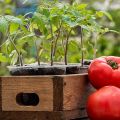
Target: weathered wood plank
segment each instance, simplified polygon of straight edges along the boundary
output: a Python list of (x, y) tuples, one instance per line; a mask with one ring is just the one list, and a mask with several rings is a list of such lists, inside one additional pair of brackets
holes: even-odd
[(10, 111), (12, 112), (0, 112), (0, 120), (88, 120), (88, 118), (86, 117), (82, 118), (84, 117), (80, 118), (80, 116), (79, 118), (80, 112), (79, 110), (75, 110), (71, 111), (67, 111), (51, 112), (34, 112), (36, 111), (30, 112), (31, 111), (25, 112), (19, 112), (21, 111), (15, 112)]
[(63, 116), (63, 113), (62, 112), (58, 112), (52, 113), (54, 112), (50, 113), (52, 112), (34, 112), (36, 111), (31, 112), (27, 111), (29, 112), (0, 112), (0, 120), (65, 120)]
[[(2, 110), (5, 111), (53, 111), (53, 82), (52, 78), (46, 77), (42, 78), (44, 77), (3, 77), (2, 80)], [(27, 106), (19, 105), (16, 101), (16, 96), (20, 93), (36, 93), (39, 97), (40, 101), (38, 105), (36, 106)]]
[(53, 91), (54, 89), (53, 96), (53, 107), (54, 111), (62, 111), (63, 109), (63, 79), (65, 78), (58, 76), (60, 77), (56, 76), (54, 77), (53, 78)]
[(2, 78), (0, 76), (0, 112), (2, 109)]
[(63, 92), (64, 96), (64, 103), (63, 107), (65, 107), (62, 109), (67, 110), (72, 110), (79, 109), (80, 107), (81, 102), (82, 100), (82, 96), (83, 96), (86, 85), (86, 83), (85, 85), (87, 79), (87, 75), (80, 75), (78, 76), (68, 76), (64, 77), (64, 86), (63, 90), (64, 94)]
[[(34, 77), (36, 76), (26, 77), (4, 77), (0, 78), (0, 105), (5, 108), (3, 113), (3, 111), (0, 112), (0, 120), (72, 120), (70, 119), (77, 120), (89, 120), (87, 116), (86, 110), (85, 108), (87, 99), (90, 94), (94, 91), (95, 91), (90, 85), (88, 81), (87, 75), (82, 76), (80, 75), (64, 75), (62, 76), (51, 76), (53, 77), (48, 76), (40, 77), (41, 76)], [(16, 109), (16, 105), (14, 108), (15, 103), (11, 105), (11, 103), (16, 96), (16, 92), (21, 92), (21, 90), (27, 92), (36, 92), (40, 97), (40, 102), (39, 106), (35, 106), (38, 108), (36, 109), (33, 105), (32, 107), (28, 106), (24, 108), (20, 107), (20, 110), (17, 105), (17, 111)], [(4, 99), (4, 103), (5, 107), (1, 103)], [(41, 104), (45, 104), (42, 107), (41, 109)], [(12, 97), (8, 98), (10, 94)], [(6, 107), (6, 103), (7, 105), (9, 107)], [(41, 95), (42, 97), (42, 102), (41, 99)], [(10, 109), (8, 112), (8, 108)], [(41, 111), (43, 110), (44, 112)], [(52, 112), (47, 112), (50, 111)]]
[(95, 93), (96, 89), (94, 89), (90, 83), (88, 82), (90, 81), (86, 81), (86, 85), (83, 96), (82, 95), (82, 100), (81, 105), (80, 105), (83, 110), (86, 106), (86, 103), (88, 99), (89, 95), (91, 95), (94, 91)]

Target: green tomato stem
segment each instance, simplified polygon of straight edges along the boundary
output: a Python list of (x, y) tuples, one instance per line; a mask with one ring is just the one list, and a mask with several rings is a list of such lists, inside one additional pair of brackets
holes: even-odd
[(65, 57), (64, 55), (65, 65), (69, 64), (68, 63), (67, 57), (68, 49), (68, 45), (69, 39), (72, 29), (71, 29), (68, 34), (66, 39), (65, 50)]
[(61, 21), (59, 29), (55, 42), (53, 53), (53, 56), (55, 56), (57, 45), (58, 40), (59, 38), (62, 25), (62, 23)]
[(39, 52), (36, 41), (35, 42), (36, 54), (38, 64), (40, 67), (40, 61), (39, 56)]
[(83, 45), (83, 30), (81, 26), (80, 28), (81, 36), (80, 34), (81, 40), (81, 65), (83, 68), (84, 64), (84, 58)]
[[(51, 58), (51, 66), (53, 66), (53, 61), (54, 63), (53, 57), (53, 53), (54, 51), (53, 50), (54, 46), (53, 48), (54, 40), (53, 42), (54, 37), (53, 36), (53, 30), (51, 22), (50, 23), (50, 30), (52, 38), (51, 43), (51, 56), (50, 54)], [(49, 21), (50, 21), (50, 20), (49, 19)]]
[(23, 65), (22, 53), (18, 51), (18, 50), (15, 44), (11, 38), (9, 35), (9, 37), (10, 41), (15, 49), (18, 55), (20, 66), (24, 66)]

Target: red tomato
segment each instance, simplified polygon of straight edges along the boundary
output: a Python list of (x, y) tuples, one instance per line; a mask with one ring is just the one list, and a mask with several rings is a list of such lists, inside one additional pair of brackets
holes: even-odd
[(103, 56), (105, 57), (101, 57), (94, 60), (93, 61), (90, 65), (89, 68), (88, 72), (89, 74), (89, 78), (91, 83), (94, 87), (98, 89), (104, 86), (109, 85), (113, 85), (119, 87), (120, 87), (120, 57), (109, 56), (107, 57)]
[(120, 88), (120, 69), (116, 69), (118, 70), (114, 70), (112, 74), (112, 78), (110, 82), (112, 82), (109, 84), (116, 86)]
[(88, 98), (87, 107), (87, 112), (90, 119), (91, 120), (120, 120), (120, 89), (116, 87), (112, 86), (105, 86), (94, 93)]

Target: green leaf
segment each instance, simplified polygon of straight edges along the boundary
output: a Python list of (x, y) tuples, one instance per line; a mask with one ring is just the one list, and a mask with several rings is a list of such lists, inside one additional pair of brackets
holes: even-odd
[(11, 23), (10, 26), (10, 34), (11, 34), (17, 31), (19, 27), (19, 25), (15, 23)]
[(79, 24), (76, 22), (69, 21), (67, 22), (70, 27), (73, 28), (77, 26)]
[(8, 61), (7, 57), (2, 54), (4, 53), (0, 53), (0, 62), (8, 62)]
[(105, 32), (109, 32), (109, 28), (105, 28), (104, 30)]
[(113, 19), (110, 13), (106, 12), (107, 11), (102, 11), (106, 17), (108, 17), (109, 20), (113, 21)]
[(39, 54), (40, 57), (43, 52), (43, 49), (40, 49)]
[(62, 19), (68, 26), (72, 28), (78, 25), (77, 21), (73, 20), (72, 22), (72, 20), (68, 15), (64, 15), (63, 14)]
[(97, 17), (103, 17), (104, 13), (101, 11), (97, 11), (96, 13)]
[(2, 34), (6, 33), (6, 31), (8, 28), (8, 23), (4, 17), (1, 17), (0, 20), (0, 32), (4, 33)]
[(87, 6), (87, 4), (81, 4), (79, 5), (78, 6), (78, 10), (81, 10), (86, 8)]
[(22, 20), (20, 18), (9, 15), (5, 15), (7, 16), (4, 16), (6, 20), (12, 23), (16, 23), (20, 25), (22, 24)]
[(81, 25), (82, 28), (88, 31), (89, 31), (89, 27), (84, 25)]
[(70, 21), (70, 17), (66, 15), (62, 15), (62, 21), (66, 22), (69, 21)]
[(119, 32), (115, 30), (111, 30), (108, 28), (104, 28), (102, 31), (103, 35), (104, 34), (108, 32), (112, 32), (118, 34), (120, 34), (120, 32)]
[(40, 14), (36, 12), (35, 11), (33, 18), (33, 23), (36, 23), (37, 24), (39, 28), (42, 33), (47, 34), (47, 30), (46, 25), (48, 25), (49, 24), (47, 20), (49, 20), (45, 17), (42, 17), (41, 14)]
[(36, 35), (33, 33), (31, 33), (29, 34), (25, 36), (24, 36), (18, 40), (17, 39), (17, 44), (19, 48), (22, 48), (25, 43), (27, 43), (31, 46), (33, 46), (34, 42), (33, 37)]
[(49, 9), (43, 9), (43, 12), (46, 17), (49, 17), (50, 15)]
[(108, 30), (111, 32), (115, 33), (120, 34), (120, 32), (119, 32), (115, 30)]
[(24, 39), (28, 38), (28, 40), (31, 36), (32, 37), (36, 35), (33, 33), (31, 33), (21, 38), (21, 40)]
[(46, 38), (47, 40), (52, 38), (52, 35), (50, 34), (49, 33), (47, 37), (46, 35)]
[(10, 4), (11, 2), (11, 0), (5, 0), (6, 5), (7, 4)]
[(62, 9), (65, 5), (61, 3), (58, 3), (56, 6), (60, 9)]
[(15, 65), (16, 64), (18, 59), (18, 55), (16, 51), (17, 50), (13, 50), (11, 53), (11, 58), (12, 56), (11, 63), (13, 65)]
[(9, 55), (10, 59), (16, 52), (16, 50), (13, 50)]

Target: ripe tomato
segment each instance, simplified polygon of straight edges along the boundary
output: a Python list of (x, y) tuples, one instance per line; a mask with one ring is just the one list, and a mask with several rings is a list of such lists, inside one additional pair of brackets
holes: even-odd
[(120, 120), (120, 89), (116, 87), (112, 86), (105, 86), (94, 93), (88, 98), (87, 107), (87, 112), (90, 119), (91, 120)]
[(89, 78), (91, 83), (94, 87), (98, 89), (104, 86), (109, 85), (113, 85), (119, 87), (120, 87), (120, 57), (108, 56), (103, 56), (105, 57), (101, 57), (94, 60), (93, 61), (90, 65), (89, 68), (88, 72), (89, 74)]

